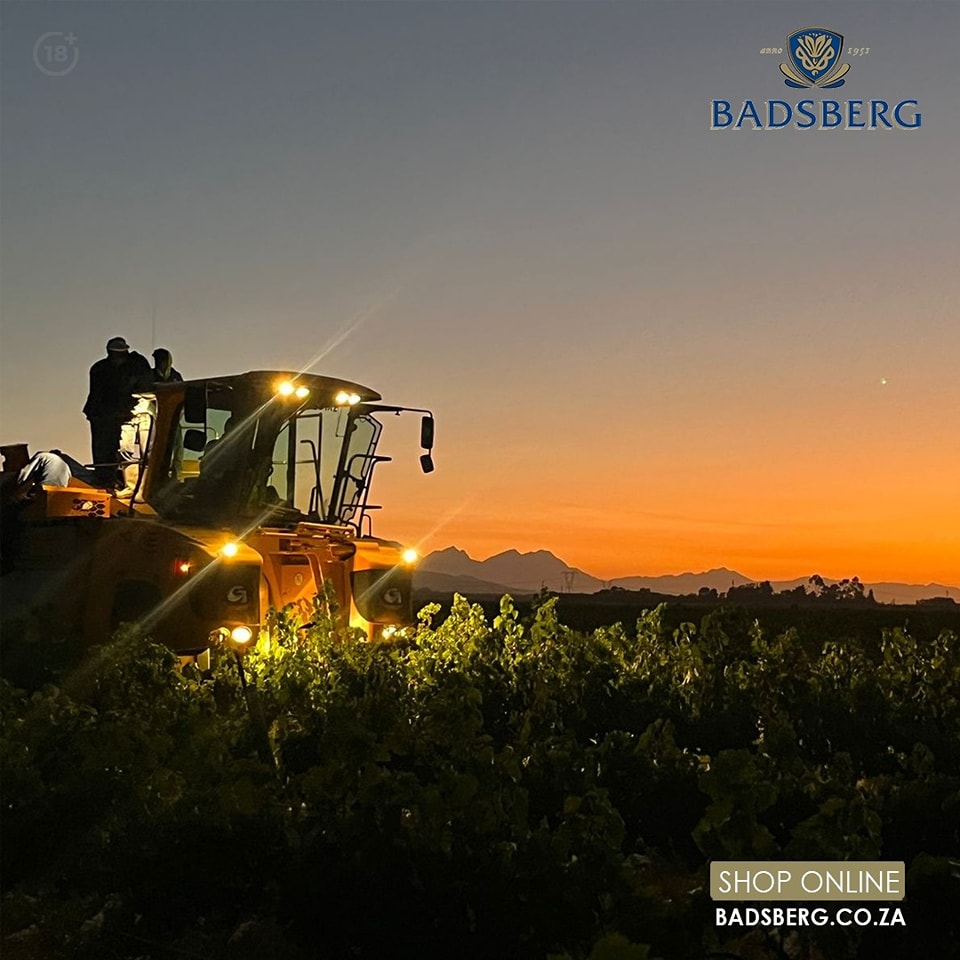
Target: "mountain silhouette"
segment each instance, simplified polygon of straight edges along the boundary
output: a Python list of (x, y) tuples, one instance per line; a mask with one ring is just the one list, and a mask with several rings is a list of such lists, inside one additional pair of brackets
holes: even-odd
[(505, 584), (515, 592), (535, 593), (545, 588), (555, 592), (592, 593), (604, 588), (604, 582), (570, 566), (547, 550), (522, 553), (514, 549), (502, 552), (483, 561), (472, 560), (466, 552), (454, 547), (429, 554), (420, 562), (417, 575), (425, 582), (424, 574), (441, 574), (456, 577), (469, 577), (492, 584)]
[[(615, 587), (630, 591), (649, 590), (655, 593), (671, 595), (696, 594), (703, 586), (723, 594), (728, 588), (757, 582), (736, 571), (723, 567), (704, 571), (652, 577), (633, 576), (604, 581), (568, 564), (546, 549), (522, 553), (512, 548), (482, 561), (474, 560), (464, 550), (451, 546), (427, 555), (420, 563), (414, 577), (415, 588), (439, 592), (461, 591), (472, 595), (532, 594), (545, 588), (555, 593), (594, 593), (605, 588)], [(865, 592), (872, 590), (877, 602), (908, 604), (935, 597), (960, 597), (960, 588), (934, 583), (923, 585), (888, 582), (864, 583)], [(771, 581), (774, 590), (780, 592), (807, 585), (810, 578), (798, 578), (787, 581)], [(829, 584), (838, 581), (824, 580)]]

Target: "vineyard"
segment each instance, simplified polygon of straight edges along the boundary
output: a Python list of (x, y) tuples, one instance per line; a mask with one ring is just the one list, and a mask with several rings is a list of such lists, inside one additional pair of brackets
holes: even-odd
[[(636, 624), (577, 632), (559, 623), (555, 599), (521, 615), (508, 597), (494, 617), (459, 597), (441, 623), (436, 605), (423, 609), (415, 639), (393, 648), (372, 647), (338, 631), (322, 603), (306, 630), (282, 612), (274, 617), (276, 643), (239, 661), (229, 650), (217, 653), (209, 675), (177, 670), (173, 655), (128, 631), (81, 657), (53, 625), (29, 624), (3, 638), (2, 734), (2, 949), (7, 960), (179, 958), (295, 960), (400, 957), (490, 960), (601, 960), (946, 958), (960, 954), (960, 636), (949, 628), (922, 640), (901, 627), (884, 627), (876, 640), (765, 627), (740, 608), (724, 608), (675, 626), (663, 607), (645, 612)], [(901, 859), (908, 865), (904, 928), (733, 929), (716, 927), (706, 879), (710, 859)]]

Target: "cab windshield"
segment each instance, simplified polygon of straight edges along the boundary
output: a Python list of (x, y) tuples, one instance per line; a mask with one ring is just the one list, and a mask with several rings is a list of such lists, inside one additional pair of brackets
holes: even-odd
[(250, 411), (233, 391), (209, 392), (202, 419), (190, 420), (183, 405), (168, 457), (167, 479), (151, 502), (159, 514), (182, 522), (243, 527), (262, 523), (291, 524), (306, 520), (334, 524), (360, 524), (383, 424), (357, 406), (302, 407), (291, 410), (289, 406), (269, 402)]
[(383, 425), (370, 415), (357, 415), (349, 408), (303, 409), (284, 425), (276, 438), (271, 463), (270, 478), (280, 503), (295, 509), (304, 517), (329, 523), (351, 523), (364, 500), (373, 466), (376, 462), (375, 451)]

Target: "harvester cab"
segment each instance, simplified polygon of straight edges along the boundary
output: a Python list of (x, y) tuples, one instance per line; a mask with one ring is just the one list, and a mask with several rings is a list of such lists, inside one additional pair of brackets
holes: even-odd
[[(115, 497), (101, 491), (51, 488), (24, 512), (15, 568), (24, 589), (41, 587), (39, 601), (66, 602), (89, 642), (102, 642), (121, 621), (137, 621), (155, 638), (183, 654), (195, 654), (221, 639), (242, 648), (260, 635), (268, 610), (296, 605), (308, 618), (317, 596), (334, 595), (341, 623), (361, 628), (369, 640), (390, 640), (413, 622), (412, 575), (415, 552), (372, 535), (369, 496), (373, 472), (387, 458), (376, 454), (383, 427), (379, 414), (421, 413), (421, 469), (431, 472), (434, 420), (430, 411), (382, 404), (378, 393), (354, 382), (314, 375), (257, 371), (246, 374), (155, 385), (155, 393), (141, 395), (142, 455), (134, 484)], [(70, 501), (95, 498), (96, 507), (79, 515), (54, 509), (65, 493)], [(4, 577), (5, 595), (17, 578)]]

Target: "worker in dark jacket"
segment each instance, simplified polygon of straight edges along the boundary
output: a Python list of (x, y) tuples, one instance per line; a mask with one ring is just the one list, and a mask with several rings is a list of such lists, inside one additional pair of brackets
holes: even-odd
[(107, 356), (93, 364), (89, 372), (90, 383), (88, 396), (83, 411), (91, 426), (92, 455), (95, 468), (97, 485), (109, 489), (115, 487), (122, 481), (118, 470), (121, 426), (131, 418), (135, 404), (133, 393), (152, 390), (153, 376), (149, 362), (140, 354), (131, 350), (123, 337), (112, 337), (107, 344)]
[(158, 348), (153, 351), (152, 355), (154, 360), (153, 379), (156, 382), (183, 382), (183, 377), (173, 366), (173, 358), (171, 352), (165, 348)]

